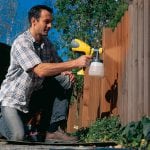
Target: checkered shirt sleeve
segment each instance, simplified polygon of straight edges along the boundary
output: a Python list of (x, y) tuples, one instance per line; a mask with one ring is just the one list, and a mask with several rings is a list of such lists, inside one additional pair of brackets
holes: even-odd
[(41, 62), (41, 59), (39, 57), (34, 51), (33, 43), (32, 45), (31, 43), (28, 39), (20, 38), (19, 39), (19, 40), (14, 43), (13, 46), (15, 48), (12, 48), (12, 56), (13, 54), (16, 60), (25, 71), (28, 71), (38, 64), (42, 63)]

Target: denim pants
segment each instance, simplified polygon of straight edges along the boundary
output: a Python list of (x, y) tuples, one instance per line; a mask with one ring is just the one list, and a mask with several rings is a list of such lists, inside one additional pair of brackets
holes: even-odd
[(1, 109), (1, 115), (2, 115), (0, 119), (0, 134), (7, 138), (9, 140), (22, 140), (24, 136), (24, 127), (23, 122), (19, 114), (19, 110), (18, 112), (15, 108), (5, 107), (2, 106)]
[(72, 85), (70, 81), (68, 76), (60, 75), (58, 75), (54, 77), (47, 77), (43, 83), (43, 88), (37, 91), (33, 92), (30, 102), (29, 107), (29, 113), (25, 114), (19, 111), (14, 108), (6, 107), (1, 107), (1, 112), (2, 116), (0, 118), (0, 134), (1, 134), (9, 140), (23, 140), (24, 134), (24, 124), (30, 117), (31, 116), (37, 112), (41, 112), (41, 115), (40, 124), (38, 128), (39, 132), (44, 132), (46, 131), (53, 132), (57, 129), (60, 124), (59, 123), (65, 122), (66, 124), (68, 114), (68, 110), (70, 98), (72, 91)]

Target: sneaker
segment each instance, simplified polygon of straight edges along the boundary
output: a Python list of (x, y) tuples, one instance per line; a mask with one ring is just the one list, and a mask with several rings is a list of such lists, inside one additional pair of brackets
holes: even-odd
[(48, 132), (46, 134), (45, 142), (56, 143), (76, 143), (77, 142), (77, 138), (73, 136), (70, 136), (63, 132), (59, 131), (56, 131), (52, 133)]
[(1, 135), (1, 132), (0, 134), (0, 142), (2, 142), (6, 141), (6, 138), (5, 137)]

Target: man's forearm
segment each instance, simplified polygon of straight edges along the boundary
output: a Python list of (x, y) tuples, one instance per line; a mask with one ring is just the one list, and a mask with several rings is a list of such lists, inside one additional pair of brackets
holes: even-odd
[(42, 63), (38, 65), (33, 68), (34, 73), (38, 75), (39, 77), (43, 77), (55, 75), (60, 73), (64, 71), (70, 70), (79, 66), (77, 65), (76, 60), (72, 60), (70, 61), (58, 63)]

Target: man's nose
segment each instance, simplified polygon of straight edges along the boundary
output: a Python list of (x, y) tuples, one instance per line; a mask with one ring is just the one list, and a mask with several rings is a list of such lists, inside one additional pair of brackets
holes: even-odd
[(50, 29), (52, 27), (52, 23), (49, 23), (48, 26)]

